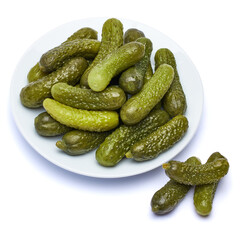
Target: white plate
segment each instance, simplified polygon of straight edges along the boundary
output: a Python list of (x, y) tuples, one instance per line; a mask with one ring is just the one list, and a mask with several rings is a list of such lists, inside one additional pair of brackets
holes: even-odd
[(107, 18), (90, 18), (88, 19), (83, 19), (71, 22), (58, 27), (52, 30), (43, 36), (32, 45), (26, 52), (18, 64), (14, 73), (11, 85), (11, 104), (13, 113), (17, 126), (24, 137), (31, 146), (42, 156), (58, 166), (70, 171), (80, 174), (88, 176), (104, 178), (115, 178), (131, 176), (146, 172), (160, 166), (163, 163), (171, 159), (187, 146), (194, 135), (199, 124), (202, 112), (203, 98), (203, 90), (200, 77), (194, 65), (185, 52), (171, 39), (157, 30), (143, 24), (129, 20), (121, 19), (125, 31), (129, 28), (137, 28), (143, 31), (146, 37), (150, 38), (153, 43), (152, 64), (154, 64), (153, 58), (156, 51), (160, 48), (169, 48), (174, 54), (176, 58), (177, 66), (183, 87), (186, 95), (188, 106), (186, 113), (189, 123), (189, 128), (183, 139), (176, 144), (170, 149), (161, 154), (154, 160), (138, 163), (131, 159), (123, 159), (116, 167), (107, 168), (99, 165), (95, 159), (95, 150), (82, 156), (69, 156), (56, 147), (55, 143), (60, 137), (47, 138), (41, 137), (37, 134), (34, 128), (34, 118), (44, 109), (29, 109), (22, 106), (20, 101), (19, 94), (21, 90), (27, 83), (27, 74), (29, 70), (40, 58), (43, 53), (52, 48), (60, 44), (64, 41), (74, 32), (83, 27), (91, 27), (97, 30), (100, 38), (102, 26)]

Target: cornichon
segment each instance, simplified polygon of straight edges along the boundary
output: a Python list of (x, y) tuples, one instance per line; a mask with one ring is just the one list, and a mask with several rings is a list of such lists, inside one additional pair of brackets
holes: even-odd
[(100, 44), (101, 43), (97, 40), (93, 39), (77, 39), (72, 41), (66, 42), (48, 51), (41, 56), (39, 63), (40, 69), (44, 72), (51, 72), (55, 70), (61, 66), (66, 60), (71, 58), (73, 57), (80, 56), (86, 58), (94, 58), (97, 54), (99, 50)]
[(39, 135), (48, 137), (51, 136), (57, 136), (63, 134), (72, 130), (71, 128), (64, 125), (60, 123), (54, 119), (46, 112), (41, 112), (34, 120), (34, 125), (36, 130)]
[(92, 132), (80, 130), (73, 130), (71, 131), (66, 133), (62, 138), (62, 140), (57, 141), (56, 144), (57, 147), (62, 150), (66, 153), (70, 155), (80, 155), (88, 152), (98, 147), (104, 140), (109, 134), (111, 132)]
[[(215, 193), (217, 188), (218, 182), (214, 182), (214, 183), (205, 184), (203, 185), (199, 185), (195, 186), (194, 195), (194, 205), (197, 212), (199, 214), (203, 216), (205, 216), (209, 215), (212, 209), (212, 206)], [(214, 152), (209, 158), (207, 161), (207, 164), (215, 161), (220, 158), (225, 158), (218, 152)]]
[(90, 89), (83, 89), (78, 87), (74, 87), (65, 83), (57, 83), (51, 88), (51, 93), (54, 99), (66, 105), (76, 108), (88, 110), (114, 110), (118, 109), (123, 105), (126, 100), (126, 96), (124, 92), (121, 88), (117, 86), (113, 86), (107, 87), (104, 91), (100, 92), (95, 92)]
[(119, 123), (118, 113), (114, 111), (91, 111), (73, 108), (60, 103), (52, 99), (48, 98), (43, 101), (43, 106), (48, 113), (57, 121), (65, 125), (79, 130), (94, 131), (99, 132), (104, 131), (108, 131), (117, 127)]
[[(64, 43), (68, 41), (71, 41), (77, 39), (85, 39), (83, 38), (90, 39), (97, 39), (97, 31), (94, 30), (94, 29), (87, 27), (80, 29), (74, 33), (69, 37), (68, 38)], [(27, 76), (28, 82), (32, 82), (37, 80), (47, 75), (49, 73), (44, 73), (44, 72), (40, 70), (39, 63), (36, 63), (30, 70)]]
[(147, 116), (148, 114), (154, 107), (162, 98), (169, 88), (173, 80), (174, 74), (174, 69), (170, 65), (166, 64), (162, 64), (156, 71), (153, 76), (143, 87), (138, 93), (133, 96), (122, 106), (120, 114), (122, 120), (124, 124), (128, 125), (132, 125), (137, 123)]
[[(191, 187), (190, 185), (185, 185), (177, 182), (173, 180), (169, 180), (163, 187), (154, 194), (151, 200), (151, 206), (152, 210), (155, 214), (162, 215), (171, 212), (177, 205), (185, 196), (187, 194)], [(202, 163), (200, 161), (199, 159), (195, 157), (190, 157), (186, 162), (186, 163), (194, 165), (194, 164), (198, 165)]]
[(87, 62), (84, 58), (80, 57), (79, 57), (68, 60), (62, 67), (61, 67), (55, 71), (40, 79), (34, 82), (29, 83), (28, 85), (21, 89), (20, 98), (23, 105), (30, 108), (37, 108), (43, 105), (42, 104), (42, 103), (45, 98), (51, 97), (51, 87), (55, 84), (59, 82), (65, 82), (72, 85), (76, 84), (87, 67), (88, 66)]
[(186, 98), (180, 81), (179, 76), (177, 69), (175, 58), (173, 54), (170, 50), (166, 48), (162, 48), (157, 51), (154, 58), (155, 60), (155, 70), (162, 64), (167, 64), (171, 65), (174, 69), (174, 73), (175, 72), (173, 81), (169, 89), (163, 98), (162, 102), (163, 104), (164, 109), (168, 112), (171, 117), (184, 114), (185, 111), (187, 107)]
[(95, 66), (111, 53), (123, 45), (123, 27), (122, 22), (117, 19), (113, 18), (106, 20), (103, 25), (102, 30), (102, 35), (101, 44), (99, 50), (99, 51), (92, 64), (90, 65), (82, 76), (80, 82), (80, 86), (82, 87), (89, 88), (88, 83), (88, 76), (90, 72), (93, 68)]
[(95, 91), (101, 91), (105, 89), (110, 82), (113, 77), (117, 75), (124, 70), (128, 68), (136, 63), (144, 56), (145, 48), (143, 44), (135, 42), (131, 42), (122, 46), (115, 51), (111, 54), (109, 55), (93, 68), (92, 69), (88, 76), (88, 83), (90, 88)]
[(152, 43), (150, 39), (143, 37), (136, 39), (136, 42), (138, 42), (142, 43), (145, 47), (145, 53), (142, 59), (133, 66), (128, 69), (122, 73), (119, 79), (119, 84), (122, 89), (127, 93), (131, 94), (135, 94), (140, 91), (143, 85), (144, 79), (144, 77), (150, 62), (150, 58), (152, 51)]
[(135, 28), (131, 28), (127, 30), (124, 34), (124, 42), (125, 44), (131, 42), (135, 41), (139, 38), (141, 37), (145, 37), (144, 33), (140, 30)]
[(217, 182), (223, 177), (227, 174), (229, 168), (229, 164), (226, 158), (219, 158), (215, 160), (215, 161), (201, 165), (197, 166), (195, 166), (185, 163), (177, 161), (172, 160), (167, 163), (165, 163), (161, 166), (165, 169), (165, 173), (172, 179), (180, 183), (182, 183), (188, 185), (199, 185), (212, 183)]
[(167, 122), (170, 118), (166, 111), (160, 110), (152, 110), (146, 118), (134, 126), (130, 126), (122, 125), (115, 130), (114, 132), (109, 135), (96, 151), (96, 158), (99, 163), (104, 166), (114, 166), (124, 157), (126, 153), (134, 143), (143, 138), (149, 134), (154, 131), (159, 127)]
[(149, 81), (152, 77), (153, 75), (153, 71), (152, 66), (150, 61), (149, 64), (145, 74), (143, 82), (144, 84)]
[(186, 117), (182, 115), (178, 115), (156, 130), (141, 140), (137, 142), (131, 147), (129, 152), (126, 155), (127, 158), (132, 158), (136, 160), (137, 161), (143, 161), (152, 159), (156, 157), (162, 152), (170, 148), (184, 136), (188, 128), (188, 121)]

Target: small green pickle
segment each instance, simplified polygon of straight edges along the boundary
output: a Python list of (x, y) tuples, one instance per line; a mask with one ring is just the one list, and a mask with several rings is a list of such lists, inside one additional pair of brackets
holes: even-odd
[(57, 136), (63, 134), (73, 129), (60, 123), (54, 119), (46, 112), (41, 112), (34, 120), (34, 125), (36, 130), (39, 135), (47, 137), (53, 136)]
[(145, 37), (145, 34), (140, 30), (135, 28), (131, 28), (127, 30), (124, 34), (124, 44), (135, 41), (139, 38), (141, 37)]
[(92, 131), (100, 132), (104, 131), (108, 131), (113, 129), (117, 127), (119, 123), (119, 117), (117, 112), (113, 111), (91, 111), (73, 108), (66, 105), (60, 103), (52, 99), (48, 98), (43, 101), (43, 106), (48, 113), (57, 121), (65, 125), (79, 130)]
[(226, 175), (229, 169), (229, 164), (226, 158), (219, 158), (215, 160), (215, 161), (201, 165), (197, 166), (177, 161), (172, 160), (167, 163), (164, 163), (162, 166), (165, 171), (166, 175), (168, 175), (170, 179), (172, 179), (180, 183), (188, 185), (199, 185), (213, 183), (217, 182), (223, 177)]
[[(199, 215), (206, 216), (210, 214), (211, 213), (213, 201), (218, 184), (218, 182), (214, 182), (214, 183), (205, 184), (203, 185), (199, 185), (195, 186), (194, 197), (194, 205), (196, 210)], [(207, 161), (207, 164), (215, 161), (220, 158), (225, 158), (218, 152), (214, 152), (209, 158)]]
[[(151, 207), (153, 212), (158, 215), (162, 215), (171, 212), (177, 205), (185, 196), (187, 194), (191, 187), (190, 185), (185, 185), (177, 182), (173, 180), (169, 180), (164, 186), (153, 195), (151, 202)], [(201, 163), (199, 159), (195, 157), (190, 157), (186, 162), (186, 163), (194, 165), (195, 164), (199, 165)]]
[(110, 133), (111, 132), (93, 132), (78, 130), (74, 130), (67, 132), (62, 138), (62, 140), (57, 141), (56, 144), (57, 147), (62, 150), (69, 155), (75, 156), (84, 154), (98, 147)]

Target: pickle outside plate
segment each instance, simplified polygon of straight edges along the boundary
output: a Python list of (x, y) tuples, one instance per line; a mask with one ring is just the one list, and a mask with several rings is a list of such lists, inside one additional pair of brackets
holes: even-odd
[(36, 109), (30, 109), (26, 108), (21, 104), (19, 96), (20, 91), (27, 83), (27, 74), (30, 69), (40, 58), (43, 53), (52, 48), (59, 45), (74, 32), (83, 27), (90, 27), (98, 31), (98, 37), (101, 41), (101, 31), (103, 23), (109, 18), (90, 18), (86, 19), (82, 19), (70, 22), (60, 26), (48, 32), (29, 47), (17, 65), (12, 78), (10, 93), (11, 105), (13, 115), (17, 126), (20, 132), (25, 139), (41, 156), (58, 166), (69, 171), (86, 176), (102, 178), (118, 178), (132, 176), (146, 172), (156, 168), (160, 166), (164, 163), (172, 159), (188, 145), (198, 128), (202, 113), (203, 101), (203, 91), (201, 79), (196, 68), (183, 49), (167, 36), (160, 32), (161, 25), (158, 30), (144, 24), (130, 20), (118, 18), (122, 23), (125, 31), (130, 28), (137, 28), (144, 32), (146, 37), (150, 38), (153, 44), (153, 50), (151, 58), (151, 62), (154, 67), (154, 54), (160, 48), (169, 48), (175, 56), (178, 70), (183, 88), (186, 96), (188, 106), (185, 115), (188, 119), (189, 123), (189, 128), (184, 138), (168, 150), (162, 153), (155, 159), (148, 161), (139, 163), (131, 159), (123, 159), (119, 164), (114, 167), (109, 168), (99, 165), (95, 157), (95, 150), (86, 154), (79, 156), (70, 156), (59, 150), (55, 145), (56, 141), (60, 139), (60, 137), (45, 138), (38, 135), (34, 128), (34, 118), (40, 113), (44, 111), (44, 108)]

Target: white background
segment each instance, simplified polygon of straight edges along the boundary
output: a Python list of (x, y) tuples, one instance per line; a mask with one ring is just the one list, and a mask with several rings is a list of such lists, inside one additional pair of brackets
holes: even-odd
[[(44, 1), (10, 0), (0, 4), (0, 68), (1, 74), (0, 103), (0, 145), (1, 155), (0, 178), (0, 240), (26, 239), (105, 239), (197, 239), (230, 238), (239, 239), (238, 218), (240, 213), (239, 190), (240, 176), (239, 131), (240, 33), (240, 8), (237, 1), (230, 0), (226, 1), (169, 1), (94, 1)], [(150, 203), (152, 195), (168, 181), (161, 167), (147, 173), (132, 177), (117, 179), (100, 179), (82, 176), (64, 170), (47, 161), (31, 148), (19, 133), (12, 117), (9, 100), (9, 93), (11, 78), (18, 61), (30, 45), (45, 33), (58, 26), (67, 22), (87, 17), (109, 17), (124, 18), (144, 23), (157, 29), (171, 38), (185, 50), (199, 71), (204, 89), (204, 104), (203, 113), (199, 128), (191, 143), (175, 158), (183, 162), (189, 156), (198, 156), (204, 163), (212, 152), (219, 151), (228, 158), (230, 165), (229, 173), (221, 181), (217, 190), (211, 215), (207, 217), (201, 217), (195, 212), (192, 199), (192, 190), (174, 211), (164, 216), (156, 216), (151, 212)]]

